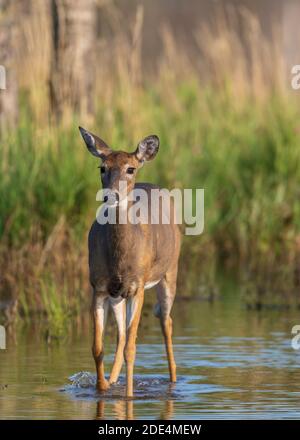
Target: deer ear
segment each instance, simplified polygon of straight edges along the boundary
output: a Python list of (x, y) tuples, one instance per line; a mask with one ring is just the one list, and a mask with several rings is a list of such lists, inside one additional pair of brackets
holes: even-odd
[(112, 151), (107, 145), (105, 142), (95, 135), (81, 127), (79, 127), (80, 132), (85, 142), (87, 147), (91, 154), (102, 159), (109, 155)]
[(141, 141), (139, 143), (135, 152), (135, 154), (138, 159), (138, 160), (143, 162), (153, 160), (156, 155), (159, 149), (159, 140), (158, 136), (154, 135), (150, 135), (145, 138)]

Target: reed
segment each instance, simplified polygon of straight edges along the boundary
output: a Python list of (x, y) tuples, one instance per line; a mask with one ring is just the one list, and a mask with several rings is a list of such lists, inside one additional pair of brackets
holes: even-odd
[[(106, 11), (113, 29), (113, 38), (102, 38), (97, 47), (103, 61), (97, 71), (95, 94), (96, 109), (94, 118), (76, 114), (68, 107), (58, 123), (52, 118), (48, 93), (50, 53), (49, 23), (41, 1), (37, 1), (41, 19), (27, 18), (22, 30), (26, 48), (18, 57), (21, 89), (19, 126), (14, 130), (2, 133), (0, 155), (0, 226), (1, 294), (19, 298), (20, 309), (24, 315), (41, 311), (56, 322), (67, 309), (75, 313), (88, 304), (86, 234), (98, 207), (95, 197), (99, 184), (97, 164), (86, 152), (77, 130), (79, 123), (98, 133), (115, 148), (133, 149), (139, 139), (149, 133), (157, 133), (161, 140), (161, 150), (155, 161), (143, 168), (140, 178), (168, 187), (205, 188), (205, 230), (202, 236), (184, 239), (183, 259), (192, 258), (198, 261), (232, 260), (255, 271), (266, 264), (270, 267), (280, 264), (289, 264), (292, 272), (299, 259), (299, 237), (300, 213), (298, 200), (299, 190), (299, 125), (300, 107), (298, 98), (291, 95), (286, 86), (285, 70), (276, 38), (272, 44), (266, 41), (256, 20), (245, 10), (218, 15), (213, 26), (199, 29), (195, 36), (198, 46), (198, 57), (190, 56), (166, 26), (162, 30), (163, 52), (154, 75), (143, 70), (141, 50), (143, 11), (138, 9), (135, 22), (125, 25), (118, 11), (111, 6)], [(243, 46), (234, 23), (242, 19), (246, 30)], [(55, 331), (61, 332), (60, 323)]]

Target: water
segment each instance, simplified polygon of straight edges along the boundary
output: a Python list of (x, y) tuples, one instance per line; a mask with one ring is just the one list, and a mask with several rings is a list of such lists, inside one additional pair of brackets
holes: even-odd
[[(89, 317), (74, 323), (74, 331), (66, 341), (46, 345), (43, 327), (35, 326), (18, 332), (15, 341), (12, 335), (8, 340), (8, 350), (0, 350), (0, 419), (133, 419), (184, 419), (231, 418), (252, 419), (285, 419), (300, 418), (299, 400), (300, 396), (300, 352), (291, 348), (291, 330), (294, 324), (300, 324), (300, 317), (295, 312), (267, 310), (258, 312), (246, 310), (238, 297), (237, 290), (228, 292), (223, 292), (220, 300), (213, 304), (199, 301), (176, 301), (173, 314), (175, 324), (174, 337), (175, 356), (177, 361), (178, 381), (174, 386), (168, 382), (167, 365), (159, 325), (150, 308), (145, 307), (139, 334), (135, 375), (135, 398), (132, 402), (124, 399), (125, 382), (124, 371), (118, 383), (101, 396), (94, 389), (95, 380), (93, 360), (91, 356), (91, 329)], [(111, 366), (115, 341), (114, 329), (112, 323), (108, 328), (105, 344), (105, 368), (107, 372)], [(150, 292), (147, 297), (154, 299)]]

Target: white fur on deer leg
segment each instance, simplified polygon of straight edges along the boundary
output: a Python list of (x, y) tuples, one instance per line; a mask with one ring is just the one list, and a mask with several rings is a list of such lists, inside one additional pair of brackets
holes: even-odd
[(156, 285), (160, 282), (160, 280), (156, 280), (158, 281), (147, 282), (144, 287), (145, 290), (150, 289)]
[(130, 327), (135, 315), (137, 308), (137, 298), (136, 296), (132, 296), (127, 299), (126, 306), (126, 325), (127, 329)]
[(105, 326), (108, 313), (108, 308), (109, 304), (108, 299), (107, 297), (100, 296), (96, 296), (95, 303), (95, 312), (97, 315), (104, 328)]
[(126, 300), (121, 297), (114, 298), (110, 297), (109, 300), (111, 306), (113, 310), (113, 311), (117, 324), (120, 335), (126, 334), (125, 333), (126, 329), (125, 328), (126, 314), (125, 305), (125, 301)]

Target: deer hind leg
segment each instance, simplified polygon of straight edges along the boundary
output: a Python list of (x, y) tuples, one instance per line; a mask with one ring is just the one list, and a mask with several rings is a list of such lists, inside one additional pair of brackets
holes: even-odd
[(132, 296), (127, 299), (126, 310), (126, 325), (127, 329), (126, 340), (126, 344), (124, 354), (126, 365), (126, 397), (133, 397), (133, 373), (136, 350), (136, 342), (137, 332), (141, 314), (144, 298), (144, 288), (139, 288), (136, 295)]
[(176, 365), (174, 357), (172, 339), (172, 333), (173, 329), (172, 323), (172, 319), (170, 316), (171, 309), (173, 304), (176, 292), (176, 270), (174, 276), (174, 273), (166, 274), (165, 278), (160, 281), (160, 283), (156, 286), (158, 302), (155, 306), (154, 310), (155, 316), (159, 318), (164, 338), (168, 362), (170, 379), (171, 382), (176, 382)]
[(94, 325), (93, 355), (95, 361), (97, 377), (97, 390), (102, 391), (108, 389), (109, 385), (104, 375), (104, 366), (103, 359), (104, 355), (103, 338), (106, 321), (107, 317), (108, 309), (108, 298), (94, 294), (92, 306)]
[(117, 382), (123, 364), (125, 343), (126, 343), (126, 303), (125, 299), (121, 298), (110, 298), (109, 300), (114, 314), (117, 326), (118, 333), (117, 340), (117, 349), (115, 355), (114, 361), (109, 381), (110, 384)]

